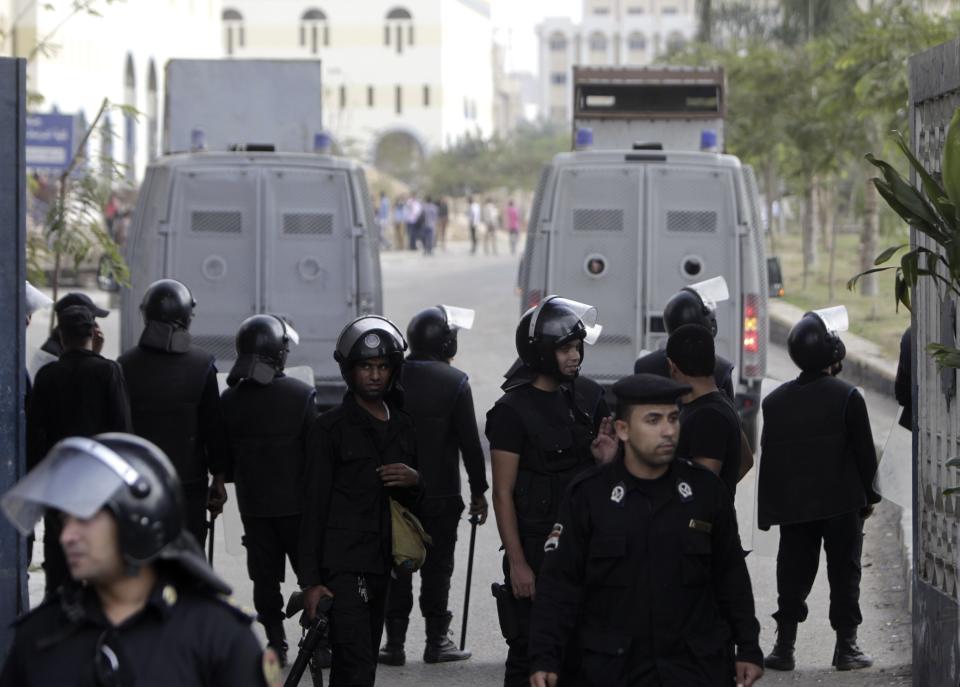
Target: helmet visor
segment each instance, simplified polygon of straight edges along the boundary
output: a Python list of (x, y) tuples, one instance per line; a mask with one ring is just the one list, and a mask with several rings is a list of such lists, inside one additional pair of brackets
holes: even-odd
[(444, 312), (448, 326), (453, 330), (457, 330), (461, 329), (468, 330), (472, 329), (475, 318), (475, 310), (471, 309), (445, 305), (439, 305), (440, 309)]
[(350, 352), (357, 341), (374, 331), (384, 332), (393, 338), (399, 350), (404, 351), (408, 348), (403, 336), (393, 323), (385, 318), (378, 316), (370, 315), (356, 319), (345, 327), (338, 338), (336, 349), (339, 354), (345, 359), (349, 356)]
[(27, 313), (32, 316), (38, 310), (48, 307), (53, 304), (52, 299), (28, 282), (26, 281), (25, 302)]
[[(537, 307), (531, 318), (529, 335), (532, 339), (538, 330), (544, 334), (555, 336), (559, 338), (568, 335), (572, 330), (572, 323), (568, 320), (575, 318), (581, 323), (585, 330), (584, 342), (590, 346), (597, 341), (602, 330), (602, 326), (598, 324), (598, 313), (596, 308), (590, 305), (556, 296), (550, 296), (542, 301)], [(567, 310), (572, 317), (553, 318), (544, 316), (545, 308), (549, 305), (550, 309), (559, 308)]]
[(131, 465), (111, 449), (91, 439), (72, 437), (63, 440), (53, 447), (44, 460), (33, 469), (0, 499), (0, 506), (7, 517), (23, 535), (29, 534), (46, 509), (55, 509), (82, 519), (88, 519), (95, 515), (119, 488), (136, 483), (141, 477)]
[(300, 341), (300, 337), (298, 333), (295, 329), (291, 321), (286, 316), (274, 315), (281, 323), (283, 325), (284, 331), (288, 339), (295, 345), (299, 345)]
[(690, 285), (687, 288), (695, 292), (699, 296), (705, 307), (712, 311), (715, 311), (718, 303), (729, 300), (729, 290), (725, 279), (722, 275)]
[(849, 328), (849, 321), (847, 309), (844, 305), (836, 306), (812, 311), (824, 324), (828, 331), (839, 332), (846, 332)]

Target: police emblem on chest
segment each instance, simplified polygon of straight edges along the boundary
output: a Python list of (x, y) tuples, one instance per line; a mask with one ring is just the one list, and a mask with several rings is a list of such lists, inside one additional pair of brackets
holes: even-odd
[(611, 492), (610, 499), (613, 503), (620, 505), (625, 497), (625, 489), (624, 484), (620, 483), (615, 486)]
[(556, 550), (559, 546), (560, 538), (563, 531), (563, 527), (562, 523), (555, 523), (544, 545), (544, 552), (550, 552)]
[(680, 481), (677, 485), (677, 489), (682, 502), (690, 502), (693, 498), (693, 491), (691, 487), (688, 482), (684, 481)]

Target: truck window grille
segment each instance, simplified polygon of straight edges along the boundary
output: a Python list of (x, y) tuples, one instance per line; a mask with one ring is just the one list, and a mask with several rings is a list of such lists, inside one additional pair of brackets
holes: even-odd
[(576, 209), (574, 212), (574, 231), (623, 231), (623, 210), (619, 209)]
[(333, 235), (333, 215), (328, 213), (284, 213), (283, 218), (283, 233), (289, 235)]
[(667, 230), (671, 232), (700, 233), (715, 233), (717, 229), (717, 213), (713, 211), (667, 211)]
[(630, 345), (632, 342), (632, 337), (627, 335), (609, 334), (605, 332), (601, 332), (600, 336), (594, 345)]
[(209, 353), (215, 357), (218, 363), (222, 363), (226, 361), (233, 361), (236, 359), (235, 338), (231, 336), (205, 335), (207, 336), (191, 336), (193, 345)]
[(225, 233), (238, 234), (242, 233), (242, 213), (238, 211), (191, 211), (191, 228), (193, 232), (210, 233)]

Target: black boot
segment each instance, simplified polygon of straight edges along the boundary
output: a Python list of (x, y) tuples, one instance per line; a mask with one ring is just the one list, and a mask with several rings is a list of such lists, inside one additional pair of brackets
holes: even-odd
[(764, 658), (764, 666), (778, 671), (792, 671), (795, 667), (795, 646), (797, 630), (797, 623), (793, 622), (777, 622), (777, 639), (774, 647), (770, 654)]
[(471, 651), (460, 651), (449, 636), (449, 630), (452, 614), (448, 613), (446, 615), (426, 618), (426, 645), (423, 657), (424, 663), (439, 663), (465, 660), (471, 657)]
[(286, 641), (284, 629), (282, 623), (271, 626), (265, 626), (265, 630), (267, 638), (267, 646), (274, 651), (277, 655), (281, 668), (285, 668), (288, 664), (287, 655), (288, 645)]
[(838, 670), (844, 671), (868, 668), (873, 665), (873, 659), (859, 648), (857, 644), (857, 628), (837, 630), (837, 640), (832, 665)]
[(407, 628), (409, 622), (409, 618), (387, 618), (385, 621), (386, 643), (380, 650), (378, 656), (378, 663), (386, 665), (397, 666), (405, 666), (405, 652), (404, 647)]

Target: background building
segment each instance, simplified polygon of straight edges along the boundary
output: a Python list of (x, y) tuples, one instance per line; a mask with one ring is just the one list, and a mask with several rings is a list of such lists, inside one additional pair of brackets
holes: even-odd
[(325, 123), (341, 150), (398, 174), (433, 149), (442, 148), (467, 134), (491, 135), (493, 128), (494, 95), (492, 29), (489, 0), (255, 0), (223, 0), (223, 50), (226, 57), (318, 58), (323, 62)]
[[(34, 98), (33, 110), (79, 115), (78, 135), (95, 116), (104, 98), (114, 104), (131, 106), (137, 112), (112, 109), (88, 145), (88, 155), (95, 158), (105, 154), (124, 165), (123, 172), (132, 183), (140, 178), (146, 163), (158, 154), (161, 128), (164, 64), (172, 57), (214, 58), (221, 54), (221, 0), (128, 0), (108, 4), (103, 0), (78, 3), (73, 0), (0, 0), (0, 54), (28, 57), (28, 90)], [(87, 4), (101, 16), (76, 8)]]
[(583, 0), (583, 19), (578, 25), (566, 17), (547, 18), (537, 28), (539, 47), (541, 117), (561, 125), (570, 122), (572, 115), (572, 94), (571, 69), (573, 65), (646, 65), (671, 48), (680, 48), (695, 36), (697, 29), (696, 0)]

